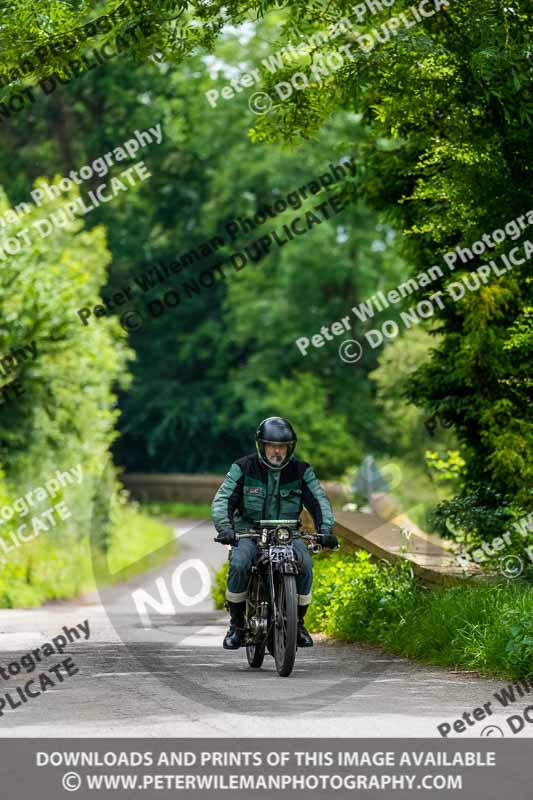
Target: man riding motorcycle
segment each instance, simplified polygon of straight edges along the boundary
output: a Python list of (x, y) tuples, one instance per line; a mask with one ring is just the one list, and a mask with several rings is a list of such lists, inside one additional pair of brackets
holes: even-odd
[[(338, 541), (332, 532), (334, 520), (330, 504), (311, 466), (293, 455), (297, 439), (296, 433), (288, 421), (280, 417), (269, 417), (260, 423), (255, 436), (257, 451), (234, 462), (212, 501), (212, 519), (218, 535), (215, 541), (232, 546), (226, 593), (227, 606), (230, 612), (231, 623), (223, 643), (224, 649), (238, 649), (244, 642), (247, 587), (253, 562), (258, 551), (254, 539), (242, 539), (236, 544), (236, 534), (246, 530), (263, 519), (299, 519), (304, 505), (313, 518), (320, 544), (331, 549), (338, 547)], [(311, 601), (312, 573), (312, 559), (302, 539), (295, 539), (293, 545), (300, 567), (296, 580), (298, 596), (298, 628), (297, 643), (299, 647), (311, 647), (314, 643), (304, 625), (304, 618)]]

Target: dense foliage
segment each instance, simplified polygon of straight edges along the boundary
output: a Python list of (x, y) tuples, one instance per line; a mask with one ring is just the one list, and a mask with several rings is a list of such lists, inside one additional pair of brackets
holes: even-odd
[[(126, 386), (125, 364), (129, 353), (124, 334), (114, 320), (107, 320), (98, 327), (86, 331), (76, 321), (73, 312), (96, 293), (105, 280), (109, 255), (101, 226), (85, 232), (79, 220), (69, 226), (53, 229), (44, 240), (38, 235), (19, 252), (5, 259), (0, 274), (0, 352), (6, 361), (1, 380), (5, 398), (0, 417), (0, 457), (7, 484), (2, 479), (1, 504), (6, 505), (55, 476), (57, 470), (66, 471), (80, 464), (82, 479), (64, 487), (49, 501), (66, 501), (73, 518), (59, 523), (55, 534), (80, 539), (89, 535), (94, 524), (98, 529), (98, 536), (104, 546), (115, 497), (114, 486), (107, 492), (106, 475), (109, 470), (109, 448), (116, 435), (114, 428), (117, 417), (113, 387), (119, 379)], [(40, 208), (33, 207), (10, 228), (11, 240), (25, 226), (31, 231), (33, 221), (47, 217), (57, 210), (60, 200), (44, 200)], [(2, 534), (6, 536), (21, 524), (13, 519), (3, 518)], [(4, 195), (0, 203), (0, 213), (7, 213), (8, 205)], [(20, 355), (31, 343), (33, 347), (32, 357)], [(11, 390), (18, 385), (22, 392), (18, 398)]]
[[(229, 461), (252, 448), (252, 432), (261, 414), (285, 412), (302, 431), (301, 455), (313, 461), (321, 477), (336, 477), (367, 453), (403, 459), (422, 472), (425, 449), (445, 452), (459, 441), (465, 462), (460, 496), (449, 513), (474, 505), (493, 522), (497, 505), (514, 512), (530, 505), (533, 443), (528, 362), (532, 348), (532, 284), (528, 262), (436, 311), (429, 323), (431, 338), (411, 329), (382, 351), (366, 347), (359, 362), (346, 365), (336, 354), (340, 339), (302, 355), (293, 342), (351, 313), (350, 337), (363, 341), (364, 332), (385, 320), (362, 323), (349, 311), (371, 295), (443, 262), (443, 254), (475, 241), (528, 211), (531, 194), (531, 9), (528, 0), (505, 6), (496, 0), (453, 3), (366, 53), (354, 45), (356, 57), (261, 117), (250, 115), (246, 91), (211, 108), (204, 92), (224, 86), (236, 70), (249, 71), (289, 40), (324, 29), (351, 11), (352, 3), (256, 2), (183, 3), (159, 0), (126, 14), (117, 29), (122, 34), (144, 19), (144, 34), (118, 57), (84, 73), (1, 120), (4, 147), (0, 155), (2, 180), (12, 205), (26, 200), (35, 177), (66, 173), (111, 150), (138, 131), (162, 123), (164, 142), (141, 153), (153, 176), (138, 189), (97, 208), (86, 220), (86, 234), (70, 228), (46, 240), (52, 255), (27, 254), (24, 276), (55, 259), (56, 268), (40, 270), (45, 338), (58, 327), (45, 309), (68, 291), (69, 321), (59, 323), (64, 344), (48, 342), (46, 350), (72, 369), (68, 379), (85, 387), (75, 435), (97, 463), (113, 437), (112, 384), (124, 371), (125, 348), (115, 323), (103, 318), (82, 328), (71, 306), (95, 305), (104, 280), (103, 224), (112, 258), (108, 271), (108, 290), (115, 291), (153, 263), (167, 263), (223, 232), (230, 218), (252, 216), (262, 207), (307, 182), (344, 156), (354, 155), (358, 174), (344, 183), (349, 203), (342, 213), (243, 270), (190, 297), (182, 290), (182, 303), (129, 337), (136, 354), (132, 385), (119, 390), (121, 416), (115, 453), (118, 463), (137, 470), (224, 471)], [(28, 85), (55, 72), (65, 79), (72, 59), (116, 38), (117, 30), (80, 36), (71, 50), (61, 46), (29, 71), (16, 71), (22, 56), (95, 16), (126, 6), (118, 2), (65, 4), (46, 0), (35, 15), (32, 5), (15, 0), (2, 18), (2, 103)], [(409, 306), (526, 240), (527, 230), (450, 271), (406, 300)], [(20, 449), (22, 418), (15, 415), (1, 439), (25, 463), (42, 463), (46, 443), (59, 429), (43, 418), (40, 443)], [(355, 39), (349, 31), (266, 77), (259, 87), (274, 95), (273, 85)], [(47, 387), (54, 368), (45, 357), (32, 389), (33, 415), (47, 415)], [(357, 30), (369, 33), (411, 1), (398, 0), (393, 9), (357, 21)], [(95, 279), (65, 269), (65, 253), (81, 253)], [(192, 265), (168, 282), (174, 287), (199, 276), (214, 260)], [(224, 245), (216, 255), (225, 258), (254, 239), (253, 233)], [(40, 312), (14, 320), (20, 309), (13, 306), (8, 320), (22, 328)], [(69, 389), (58, 378), (56, 391), (70, 409)], [(154, 287), (140, 302), (159, 297), (167, 287)], [(289, 210), (274, 220), (278, 228), (297, 212)], [(5, 466), (19, 479), (14, 457)], [(96, 175), (87, 185), (94, 190), (101, 181)]]
[[(127, 386), (126, 360), (131, 354), (117, 320), (106, 320), (91, 329), (82, 328), (73, 313), (96, 295), (105, 281), (109, 255), (102, 226), (85, 231), (80, 221), (50, 231), (45, 239), (33, 237), (31, 245), (5, 259), (0, 272), (0, 357), (2, 361), (1, 387), (4, 399), (0, 416), (1, 474), (0, 486), (1, 542), (0, 607), (37, 606), (46, 600), (66, 598), (94, 588), (94, 572), (99, 582), (112, 579), (112, 573), (136, 562), (153, 549), (158, 551), (173, 538), (171, 530), (124, 507), (123, 498), (119, 493), (108, 450), (116, 436), (115, 425), (118, 414), (113, 386)], [(34, 207), (9, 228), (11, 240), (25, 226), (32, 231), (32, 223), (57, 212), (60, 200), (44, 200), (39, 209)], [(9, 217), (9, 206), (4, 193), (0, 199), (0, 215)], [(59, 503), (67, 516), (63, 520), (57, 509)], [(72, 476), (58, 481), (57, 472)]]
[[(532, 66), (529, 52), (533, 19), (528, 1), (510, 5), (472, 0), (447, 6), (425, 22), (356, 57), (324, 82), (312, 84), (306, 92), (296, 92), (259, 127), (269, 140), (316, 131), (331, 111), (340, 107), (359, 112), (372, 131), (373, 140), (364, 153), (357, 188), (374, 208), (380, 209), (404, 235), (403, 249), (415, 273), (442, 262), (442, 255), (458, 247), (467, 247), (529, 211), (533, 178), (529, 155), (533, 138), (531, 92)], [(491, 485), (482, 502), (487, 509), (495, 509), (495, 502), (530, 507), (533, 472), (533, 422), (531, 414), (531, 376), (533, 284), (529, 259), (502, 277), (495, 278), (460, 301), (435, 310), (440, 338), (429, 360), (420, 366), (408, 389), (411, 401), (428, 409), (432, 420), (454, 428), (466, 456), (463, 496)], [(418, 299), (428, 296), (532, 236), (528, 230), (475, 256), (465, 266), (458, 258), (454, 271), (418, 294)], [(365, 19), (357, 28), (368, 31), (387, 18), (388, 13)], [(343, 13), (343, 3), (329, 3), (321, 21)], [(305, 10), (295, 3), (293, 12), (299, 21), (306, 18)], [(338, 43), (329, 43), (321, 49), (325, 54)], [(408, 3), (396, 3), (395, 12)]]
[(313, 600), (308, 616), (310, 628), (351, 641), (366, 641), (382, 645), (395, 652), (443, 666), (460, 667), (518, 678), (529, 676), (533, 655), (533, 631), (532, 627), (533, 597), (528, 585), (520, 583), (502, 583), (498, 586), (443, 588), (428, 589), (420, 586), (411, 576), (409, 564), (404, 561), (397, 565), (372, 563), (367, 553), (359, 552), (354, 556), (335, 554), (328, 558), (315, 561), (315, 585)]
[(64, 531), (62, 536), (44, 534), (11, 553), (0, 574), (0, 608), (16, 608), (38, 606), (47, 601), (72, 598), (101, 588), (110, 583), (126, 580), (138, 573), (158, 566), (167, 561), (175, 548), (172, 529), (139, 513), (136, 509), (119, 502), (114, 509), (111, 520), (112, 524), (106, 552), (97, 547), (97, 536), (79, 535), (79, 527)]
[[(372, 384), (367, 375), (377, 365), (377, 355), (369, 350), (359, 364), (347, 365), (338, 358), (336, 341), (303, 357), (294, 342), (297, 338), (311, 335), (343, 316), (379, 287), (397, 284), (407, 269), (392, 246), (394, 232), (359, 202), (338, 216), (272, 254), (197, 295), (183, 294), (181, 305), (130, 336), (136, 355), (133, 386), (120, 394), (120, 437), (116, 450), (117, 461), (131, 469), (225, 472), (229, 460), (251, 450), (258, 418), (278, 410), (291, 417), (301, 433), (301, 455), (312, 459), (322, 478), (334, 477), (359, 461), (366, 448), (383, 449), (382, 437), (377, 436)], [(213, 81), (202, 57), (194, 57), (178, 68), (149, 63), (131, 68), (131, 52), (65, 86), (38, 107), (25, 110), (33, 126), (26, 132), (13, 121), (5, 124), (4, 137), (21, 159), (4, 158), (2, 166), (16, 203), (26, 199), (32, 178), (39, 174), (68, 174), (70, 169), (89, 162), (140, 131), (161, 122), (164, 142), (142, 153), (152, 176), (138, 192), (98, 208), (86, 217), (86, 226), (104, 224), (113, 258), (109, 268), (109, 292), (128, 283), (155, 264), (167, 264), (225, 231), (227, 222), (237, 217), (251, 218), (262, 205), (292, 192), (352, 153), (354, 135), (363, 142), (365, 134), (352, 115), (342, 115), (327, 125), (319, 138), (287, 151), (251, 145), (246, 136), (246, 97), (213, 110), (197, 101), (203, 92), (225, 80), (221, 70)], [(150, 290), (139, 305), (199, 276), (213, 259), (193, 264), (166, 285)], [(245, 46), (250, 63), (258, 63), (269, 49), (262, 40), (278, 28), (267, 21)], [(229, 63), (242, 57), (243, 43), (231, 33), (220, 43), (217, 55)], [(254, 238), (250, 233), (219, 249), (227, 256)], [(277, 230), (302, 211), (291, 207), (274, 221)], [(93, 126), (96, 97), (103, 126)], [(305, 210), (325, 200), (323, 192), (305, 205)], [(64, 131), (84, 131), (84, 136), (64, 137)], [(102, 181), (96, 177), (86, 183), (93, 190)], [(103, 322), (91, 320), (84, 333)], [(97, 304), (97, 291), (85, 304)], [(352, 314), (355, 336), (360, 322)], [(24, 180), (22, 160), (30, 165)], [(42, 140), (50, 142), (45, 153)]]

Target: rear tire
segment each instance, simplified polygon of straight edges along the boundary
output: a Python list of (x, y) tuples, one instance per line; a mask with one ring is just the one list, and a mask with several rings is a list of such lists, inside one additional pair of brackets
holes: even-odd
[[(250, 644), (246, 645), (246, 651), (248, 663), (250, 667), (256, 669), (261, 667), (263, 663), (265, 655), (265, 642), (258, 644)], [(261, 598), (261, 585), (258, 585), (258, 580), (257, 576), (253, 576), (250, 587), (248, 591), (248, 597), (253, 597), (257, 603), (258, 608)], [(247, 606), (246, 621), (246, 626), (249, 630), (248, 619), (254, 609), (248, 600)]]
[(276, 602), (279, 617), (278, 624), (274, 626), (274, 654), (277, 672), (282, 677), (288, 677), (291, 673), (294, 666), (297, 646), (297, 597), (295, 575), (276, 573)]
[(264, 643), (260, 645), (247, 645), (246, 650), (248, 662), (250, 667), (255, 668), (260, 668), (263, 663), (265, 655), (265, 645)]

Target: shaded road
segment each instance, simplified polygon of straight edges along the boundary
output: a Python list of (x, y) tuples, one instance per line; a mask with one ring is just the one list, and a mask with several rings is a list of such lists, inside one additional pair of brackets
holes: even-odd
[[(219, 568), (227, 556), (227, 549), (213, 543), (214, 530), (208, 522), (174, 520), (179, 554), (166, 566), (82, 600), (50, 604), (38, 610), (0, 610), (0, 665), (6, 665), (61, 633), (61, 628), (89, 620), (91, 638), (70, 643), (62, 656), (52, 655), (33, 673), (0, 681), (2, 693), (10, 690), (70, 655), (80, 671), (15, 710), (5, 709), (0, 721), (0, 736), (284, 736), (426, 737), (439, 736), (436, 725), (491, 701), (496, 712), (498, 704), (491, 695), (507, 683), (416, 664), (369, 647), (334, 643), (315, 636), (315, 648), (298, 651), (296, 667), (290, 679), (280, 679), (275, 672), (273, 658), (266, 656), (263, 670), (249, 670), (244, 649), (235, 653), (224, 651), (220, 645), (229, 620), (226, 612), (215, 611), (210, 596), (189, 608), (178, 602), (181, 588), (186, 599), (202, 590), (198, 561), (212, 571)], [(479, 736), (486, 725), (495, 723), (511, 735), (503, 720), (527, 704), (527, 700), (470, 727), (460, 737)], [(142, 592), (151, 597), (160, 610), (146, 606), (147, 618), (140, 613)]]

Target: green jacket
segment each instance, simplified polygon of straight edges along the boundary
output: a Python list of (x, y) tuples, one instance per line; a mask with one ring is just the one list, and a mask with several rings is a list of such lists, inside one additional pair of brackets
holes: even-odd
[(262, 519), (299, 519), (303, 506), (307, 509), (313, 518), (317, 532), (323, 533), (332, 531), (334, 519), (330, 504), (311, 466), (304, 461), (294, 458), (281, 470), (270, 470), (260, 460), (257, 454), (253, 453), (234, 462), (212, 501), (212, 516), (215, 527), (218, 532), (228, 527), (234, 527), (237, 532), (245, 529)]

